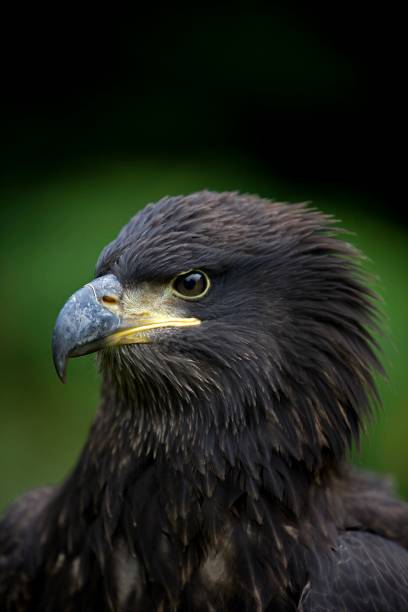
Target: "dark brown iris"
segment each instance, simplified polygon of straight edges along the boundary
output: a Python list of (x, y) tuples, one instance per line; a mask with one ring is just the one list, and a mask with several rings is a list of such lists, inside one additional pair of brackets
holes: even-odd
[(210, 286), (209, 280), (206, 274), (197, 270), (193, 270), (188, 272), (181, 274), (174, 279), (173, 284), (173, 291), (181, 297), (189, 299), (196, 299), (204, 296)]

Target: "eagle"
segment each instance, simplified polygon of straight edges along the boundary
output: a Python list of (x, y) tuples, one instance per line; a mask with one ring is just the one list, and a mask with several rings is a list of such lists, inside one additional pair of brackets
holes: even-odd
[(381, 326), (378, 300), (361, 265), (361, 256), (332, 217), (306, 205), (274, 202), (251, 195), (203, 191), (186, 196), (166, 197), (135, 215), (98, 257), (95, 278), (68, 298), (57, 319), (51, 344), (57, 373), (64, 381), (68, 359), (95, 352), (101, 377), (101, 403), (76, 466), (62, 484), (27, 492), (6, 510), (0, 522), (0, 609), (4, 612), (185, 612), (249, 611), (290, 612), (408, 612), (408, 505), (396, 497), (389, 479), (352, 468), (348, 462), (350, 446), (357, 443), (379, 399), (375, 380), (383, 371), (375, 338)]

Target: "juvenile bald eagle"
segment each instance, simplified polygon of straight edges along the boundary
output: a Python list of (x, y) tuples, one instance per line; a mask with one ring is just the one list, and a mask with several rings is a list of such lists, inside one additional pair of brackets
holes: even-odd
[(347, 469), (346, 456), (352, 442), (358, 440), (376, 390), (373, 375), (381, 370), (372, 333), (378, 320), (374, 294), (367, 287), (356, 250), (336, 236), (332, 218), (301, 205), (288, 205), (230, 193), (201, 192), (185, 197), (168, 197), (138, 213), (100, 254), (95, 279), (71, 296), (59, 315), (53, 337), (53, 354), (58, 373), (64, 379), (67, 358), (97, 351), (102, 380), (102, 403), (76, 467), (61, 486), (29, 492), (8, 509), (0, 525), (0, 610), (10, 612), (288, 611), (317, 612), (408, 612), (408, 509), (379, 478)]

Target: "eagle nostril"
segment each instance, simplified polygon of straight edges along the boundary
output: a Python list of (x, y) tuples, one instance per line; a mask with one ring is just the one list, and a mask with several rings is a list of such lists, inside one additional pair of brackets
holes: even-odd
[(109, 305), (117, 305), (119, 302), (118, 298), (115, 297), (110, 295), (105, 295), (103, 296), (102, 297), (102, 302)]

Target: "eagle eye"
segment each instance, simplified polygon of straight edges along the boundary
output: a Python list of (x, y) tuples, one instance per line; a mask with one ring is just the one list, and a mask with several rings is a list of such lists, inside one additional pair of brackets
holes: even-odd
[(210, 280), (206, 273), (199, 270), (193, 270), (180, 274), (174, 278), (171, 285), (174, 294), (180, 298), (194, 300), (204, 297), (210, 288)]

